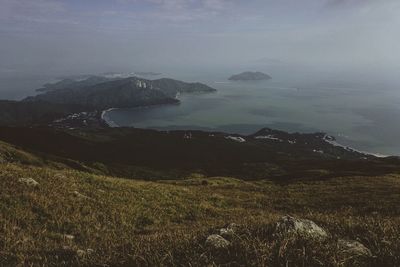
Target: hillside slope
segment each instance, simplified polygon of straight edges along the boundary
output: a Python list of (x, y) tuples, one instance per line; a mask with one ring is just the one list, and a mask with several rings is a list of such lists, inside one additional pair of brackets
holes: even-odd
[(215, 133), (196, 131), (174, 131), (164, 132), (149, 130), (126, 128), (111, 128), (102, 130), (78, 129), (65, 131), (49, 128), (24, 128), (0, 127), (0, 139), (22, 148), (33, 153), (49, 155), (61, 159), (74, 161), (98, 170), (105, 174), (127, 178), (166, 179), (183, 177), (193, 171), (201, 173), (207, 176), (229, 176), (247, 180), (262, 179), (275, 179), (281, 182), (298, 178), (318, 179), (341, 176), (367, 175), (381, 175), (400, 171), (400, 162), (398, 158), (377, 158), (359, 153), (345, 148), (335, 146), (325, 141), (322, 133), (310, 134), (288, 133), (266, 129), (249, 136), (230, 135), (225, 133)]
[(176, 80), (170, 79), (149, 80), (135, 77), (120, 79), (106, 79), (99, 77), (89, 77), (88, 79), (81, 81), (65, 80), (58, 83), (46, 85), (44, 93), (33, 97), (26, 98), (25, 101), (42, 101), (59, 104), (78, 105), (87, 107), (87, 112), (94, 109), (101, 110), (112, 108), (125, 108), (163, 104), (167, 104), (180, 103), (176, 98), (177, 93), (208, 92), (213, 92), (217, 90), (200, 83), (188, 83)]
[(25, 101), (41, 101), (58, 104), (81, 105), (87, 107), (87, 111), (96, 110), (102, 110), (110, 108), (122, 108), (142, 106), (161, 104), (165, 104), (178, 103), (178, 101), (159, 90), (151, 88), (143, 87), (141, 80), (134, 78), (124, 79), (104, 82), (93, 85), (81, 87), (80, 86), (74, 87), (74, 83), (66, 88), (48, 91), (39, 95), (25, 99)]
[[(227, 177), (204, 177), (194, 173), (182, 180), (156, 181), (125, 180), (70, 170), (57, 170), (50, 168), (2, 163), (0, 170), (0, 266), (28, 265), (67, 266), (166, 266), (181, 265), (204, 266), (208, 265), (253, 266), (310, 266), (398, 266), (400, 262), (400, 242), (397, 237), (400, 233), (400, 210), (398, 204), (400, 200), (400, 175), (390, 175), (375, 177), (358, 177), (336, 178), (324, 181), (295, 181), (284, 186), (268, 180), (247, 182)], [(276, 221), (285, 214), (313, 220), (330, 233), (327, 240), (311, 240), (293, 236), (281, 239), (274, 235)], [(220, 253), (207, 248), (205, 241), (208, 236), (227, 224), (232, 222), (237, 224), (238, 228), (231, 240), (231, 245)], [(358, 240), (371, 250), (373, 257), (349, 256), (338, 248), (338, 239)], [(39, 183), (35, 186), (26, 185), (21, 178), (31, 178)]]
[[(0, 126), (36, 126), (40, 125), (44, 126), (53, 125), (57, 121), (61, 121), (77, 114), (96, 114), (92, 116), (85, 117), (82, 121), (62, 124), (62, 127), (69, 128), (75, 127), (77, 122), (80, 126), (96, 128), (101, 128), (106, 127), (99, 114), (104, 110), (111, 108), (130, 108), (166, 104), (178, 104), (181, 102), (177, 99), (178, 93), (208, 93), (216, 91), (216, 90), (204, 84), (198, 83), (188, 83), (176, 80), (166, 78), (155, 80), (149, 80), (135, 77), (125, 78), (107, 78), (95, 76), (91, 76), (83, 80), (65, 79), (55, 83), (46, 84), (41, 88), (37, 90), (41, 94), (34, 96), (28, 97), (21, 101), (16, 101), (0, 100)], [(87, 126), (86, 121), (91, 121)]]
[[(265, 129), (249, 136), (233, 136), (225, 133), (187, 132), (183, 131), (163, 132), (135, 129), (76, 130), (64, 131), (48, 128), (20, 128), (0, 127), (0, 183), (0, 266), (193, 266), (400, 266), (400, 206), (400, 165), (397, 158), (380, 159), (343, 148), (330, 145), (322, 134), (291, 134)], [(287, 219), (286, 215), (312, 220), (326, 233), (323, 238), (305, 236), (293, 231), (281, 235), (277, 223)], [(222, 247), (212, 247), (208, 241), (212, 234), (223, 234)]]

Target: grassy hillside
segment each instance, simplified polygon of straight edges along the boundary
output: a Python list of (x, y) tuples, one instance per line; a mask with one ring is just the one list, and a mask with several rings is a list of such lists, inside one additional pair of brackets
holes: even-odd
[[(119, 129), (62, 131), (49, 128), (17, 128), (1, 127), (0, 132), (0, 148), (0, 266), (240, 266), (400, 266), (400, 206), (400, 166), (397, 158), (379, 159), (329, 145), (317, 134), (303, 135), (263, 130), (253, 136), (245, 136), (246, 142), (236, 142), (223, 133), (191, 132), (191, 139), (184, 138), (186, 131), (163, 132), (135, 129)], [(328, 237), (323, 239), (310, 238), (293, 234), (283, 236), (276, 233), (276, 223), (285, 215), (312, 220), (328, 232)], [(230, 223), (237, 224), (234, 234), (228, 237), (229, 246), (223, 249), (212, 249), (206, 242), (207, 238)], [(357, 256), (343, 250), (342, 239), (359, 241), (371, 251), (371, 255)], [(282, 141), (258, 139), (254, 137), (273, 134)], [(316, 154), (316, 148), (325, 152)]]
[[(0, 164), (0, 266), (14, 266), (18, 264), (29, 266), (71, 266), (204, 266), (208, 265), (241, 266), (400, 266), (400, 206), (400, 176), (395, 174), (376, 177), (340, 177), (316, 181), (298, 180), (283, 184), (268, 180), (248, 181), (226, 177), (207, 177), (194, 173), (181, 180), (148, 181), (119, 179), (114, 177), (100, 176), (68, 169), (58, 170), (47, 167), (38, 167), (5, 162)], [(331, 234), (327, 240), (309, 240), (294, 236), (281, 238), (274, 235), (276, 221), (285, 213), (301, 218), (311, 219)], [(207, 236), (228, 223), (237, 223), (240, 227), (227, 250), (215, 252), (206, 248), (205, 241)], [(352, 258), (341, 253), (337, 244), (338, 237), (358, 240), (371, 250), (373, 258)], [(19, 178), (34, 178), (40, 185), (32, 186), (24, 184)]]
[(51, 159), (60, 161), (65, 164), (73, 160), (71, 167), (81, 169), (90, 168), (107, 175), (136, 179), (138, 177), (149, 180), (184, 178), (192, 172), (197, 172), (207, 176), (227, 176), (247, 180), (273, 179), (282, 182), (299, 178), (318, 179), (342, 176), (369, 175), (382, 175), (400, 171), (400, 160), (396, 158), (380, 159), (330, 145), (322, 139), (323, 134), (292, 134), (276, 131), (259, 131), (258, 135), (274, 135), (280, 138), (283, 142), (267, 139), (256, 139), (254, 135), (242, 137), (247, 141), (240, 143), (227, 138), (228, 134), (196, 131), (190, 131), (191, 139), (184, 138), (188, 131), (176, 131), (164, 132), (148, 130), (125, 128), (97, 130), (83, 129), (77, 129), (69, 131), (63, 131), (50, 128), (24, 128), (0, 127), (0, 139), (10, 143), (34, 154), (39, 154)]

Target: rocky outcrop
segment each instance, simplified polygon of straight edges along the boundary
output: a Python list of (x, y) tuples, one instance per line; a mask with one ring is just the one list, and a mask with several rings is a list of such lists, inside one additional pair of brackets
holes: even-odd
[(211, 250), (216, 250), (227, 249), (230, 245), (231, 243), (223, 237), (220, 235), (214, 234), (209, 236), (208, 237), (205, 243), (206, 247)]
[(288, 216), (284, 216), (277, 222), (276, 227), (275, 236), (286, 236), (292, 234), (297, 234), (303, 237), (320, 238), (325, 238), (329, 236), (326, 231), (312, 221), (311, 220), (295, 218), (287, 215)]
[(26, 185), (26, 186), (33, 187), (38, 187), (39, 185), (39, 183), (33, 179), (31, 178), (19, 178), (18, 181), (19, 182)]
[(340, 255), (346, 258), (363, 257), (372, 257), (372, 252), (365, 246), (361, 243), (357, 241), (353, 240), (349, 240), (339, 239), (338, 242), (338, 246)]

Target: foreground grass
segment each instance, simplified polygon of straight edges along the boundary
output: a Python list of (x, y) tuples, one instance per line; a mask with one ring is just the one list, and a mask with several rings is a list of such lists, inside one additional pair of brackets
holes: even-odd
[[(194, 174), (185, 180), (154, 182), (125, 180), (68, 170), (56, 170), (40, 167), (32, 167), (6, 163), (0, 165), (0, 266), (24, 265), (31, 266), (55, 265), (118, 266), (196, 266), (215, 265), (250, 266), (400, 266), (400, 182), (400, 176), (392, 175), (377, 177), (357, 177), (337, 178), (324, 181), (299, 180), (288, 184), (279, 184), (269, 181), (248, 182), (226, 177), (204, 177)], [(327, 240), (304, 240), (297, 238), (280, 239), (274, 236), (275, 223), (284, 214), (311, 219), (331, 233)], [(208, 250), (203, 243), (208, 235), (232, 221), (239, 224), (240, 229), (230, 248), (222, 253)], [(371, 250), (375, 257), (367, 259), (356, 259), (341, 256), (336, 242), (338, 238), (359, 240)], [(19, 182), (19, 178), (29, 178), (36, 179), (40, 186), (31, 187)]]

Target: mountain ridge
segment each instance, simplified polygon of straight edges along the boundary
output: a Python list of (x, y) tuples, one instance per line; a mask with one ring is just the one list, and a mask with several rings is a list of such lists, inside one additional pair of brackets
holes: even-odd
[(217, 90), (201, 83), (188, 83), (176, 80), (164, 78), (156, 80), (149, 80), (135, 77), (131, 77), (122, 79), (111, 79), (91, 77), (83, 81), (71, 82), (70, 81), (57, 83), (52, 86), (46, 85), (50, 90), (36, 96), (27, 98), (22, 101), (44, 101), (59, 104), (70, 104), (86, 106), (91, 110), (96, 109), (124, 108), (162, 104), (170, 104), (179, 103), (175, 96), (179, 93), (206, 92), (213, 92)]

